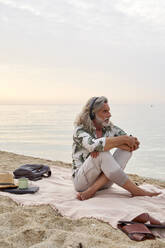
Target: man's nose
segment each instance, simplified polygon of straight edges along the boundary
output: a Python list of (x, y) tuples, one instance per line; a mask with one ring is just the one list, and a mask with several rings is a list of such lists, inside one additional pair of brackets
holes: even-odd
[(112, 116), (110, 112), (109, 111), (108, 116), (110, 118)]

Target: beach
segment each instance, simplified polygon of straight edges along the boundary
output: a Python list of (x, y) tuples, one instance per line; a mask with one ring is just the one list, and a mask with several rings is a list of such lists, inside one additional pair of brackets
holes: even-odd
[[(112, 228), (111, 225), (95, 219), (91, 219), (83, 218), (79, 220), (74, 220), (64, 217), (56, 210), (52, 209), (52, 207), (48, 205), (30, 206), (22, 206), (5, 196), (0, 196), (0, 248), (46, 248), (102, 248), (119, 248), (117, 247), (126, 248), (161, 248), (165, 247), (165, 239), (148, 240), (141, 242), (132, 241), (123, 233), (120, 230)], [(33, 163), (39, 163), (51, 166), (56, 165), (54, 166), (70, 167), (71, 164), (59, 161), (55, 161), (27, 156), (12, 153), (3, 151), (0, 151), (0, 172), (8, 171), (12, 172), (22, 164)], [(134, 174), (129, 174), (130, 178), (139, 185), (145, 182), (160, 187), (165, 188), (165, 182), (153, 179), (144, 178)]]

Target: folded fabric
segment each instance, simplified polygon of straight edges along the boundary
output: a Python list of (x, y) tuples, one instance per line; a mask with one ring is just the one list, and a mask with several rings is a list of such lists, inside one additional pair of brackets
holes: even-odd
[(38, 191), (39, 189), (40, 188), (36, 186), (32, 186), (34, 187), (31, 187), (24, 189), (17, 188), (13, 189), (9, 188), (5, 189), (2, 189), (3, 192), (13, 193), (14, 194), (30, 194), (28, 193), (32, 194)]
[[(155, 235), (153, 234), (149, 228), (165, 228), (165, 225), (161, 224), (160, 221), (152, 217), (147, 213), (143, 213), (134, 218), (132, 221), (119, 221), (118, 224), (118, 228), (128, 235), (128, 236), (131, 240), (140, 241), (148, 239), (155, 239)], [(149, 224), (145, 222), (149, 222), (151, 224)]]

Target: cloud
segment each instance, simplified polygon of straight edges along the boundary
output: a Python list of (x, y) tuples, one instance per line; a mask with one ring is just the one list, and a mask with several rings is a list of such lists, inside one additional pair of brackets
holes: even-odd
[(165, 22), (165, 1), (163, 0), (156, 0), (158, 1), (152, 0), (133, 0), (135, 1), (129, 0), (117, 0), (115, 6), (116, 10), (130, 17), (132, 17), (144, 22), (151, 22), (151, 24), (156, 25), (162, 28), (165, 28), (164, 24)]
[(6, 25), (4, 29), (8, 34), (12, 30), (16, 31), (16, 33), (22, 33), (35, 37), (37, 34), (43, 36), (50, 37), (51, 39), (71, 41), (83, 41), (89, 44), (94, 43), (97, 47), (97, 44), (109, 46), (127, 46), (128, 43), (131, 47), (154, 46), (163, 46), (164, 41), (165, 5), (165, 0), (133, 0), (89, 0), (27, 0), (0, 0), (0, 4), (5, 10), (0, 12), (1, 19)]
[(17, 1), (7, 0), (0, 0), (0, 3), (7, 6), (11, 8), (23, 10), (31, 13), (34, 15), (39, 16), (40, 14), (40, 12), (31, 6), (26, 4), (21, 4)]
[[(9, 102), (15, 101), (16, 102), (33, 102), (36, 97), (37, 89), (40, 89), (40, 96), (35, 102), (49, 101), (53, 103), (54, 100), (79, 102), (79, 99), (86, 98), (93, 92), (104, 95), (108, 92), (119, 101), (145, 101), (141, 95), (147, 100), (150, 94), (157, 99), (163, 99), (164, 85), (164, 36), (162, 19), (153, 18), (154, 8), (151, 3), (152, 11), (147, 9), (146, 1), (142, 9), (142, 2), (132, 1), (122, 1), (90, 0), (89, 2), (80, 0), (61, 0), (57, 1), (27, 0), (29, 1), (0, 0), (0, 18), (4, 21), (1, 24), (1, 41), (0, 45), (1, 53), (0, 61), (1, 81), (4, 85), (4, 89), (1, 93), (1, 98)], [(22, 98), (20, 98), (20, 89), (22, 89)], [(30, 97), (34, 91), (34, 99)], [(65, 97), (65, 91), (70, 98)], [(10, 97), (8, 94), (9, 89), (11, 89)], [(44, 100), (46, 95), (49, 100)], [(156, 31), (158, 35), (154, 35)]]
[(96, 31), (100, 29), (108, 29), (114, 32), (114, 28), (116, 28), (116, 32), (119, 32), (123, 27), (126, 28), (133, 25), (141, 25), (137, 23), (143, 23), (143, 25), (152, 25), (158, 29), (163, 29), (165, 21), (165, 0), (133, 0), (135, 1), (129, 0), (89, 0), (49, 0), (45, 1), (41, 0), (0, 0), (0, 3), (10, 8), (17, 9), (21, 11), (27, 12), (37, 17), (43, 18), (53, 26), (60, 23), (74, 28), (85, 30), (91, 30), (96, 29)]
[(8, 17), (4, 16), (6, 15), (1, 15), (0, 18), (2, 22), (7, 23), (8, 21)]

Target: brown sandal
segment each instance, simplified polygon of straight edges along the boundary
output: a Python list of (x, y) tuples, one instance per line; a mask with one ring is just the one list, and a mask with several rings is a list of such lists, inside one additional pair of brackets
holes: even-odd
[[(136, 241), (141, 241), (147, 239), (155, 239), (155, 237), (151, 231), (150, 232), (149, 228), (165, 228), (165, 225), (162, 225), (159, 220), (156, 219), (152, 217), (147, 213), (143, 213), (138, 216), (131, 221), (119, 221), (118, 224), (118, 228), (128, 235), (129, 238)], [(149, 224), (145, 222), (150, 222), (150, 224)]]

